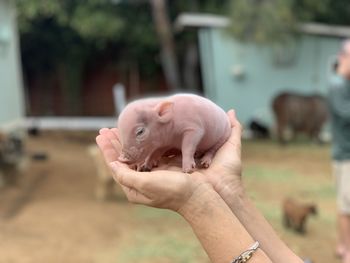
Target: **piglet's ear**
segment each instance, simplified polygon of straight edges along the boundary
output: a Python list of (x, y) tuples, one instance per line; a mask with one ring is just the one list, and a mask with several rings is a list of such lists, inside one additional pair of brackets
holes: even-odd
[(165, 123), (170, 121), (173, 117), (173, 102), (168, 101), (164, 101), (159, 103), (155, 106), (155, 110), (159, 118), (160, 122)]

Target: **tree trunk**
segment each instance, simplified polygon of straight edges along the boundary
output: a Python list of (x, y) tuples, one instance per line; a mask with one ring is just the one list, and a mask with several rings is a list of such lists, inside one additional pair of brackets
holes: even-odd
[(165, 4), (165, 0), (150, 0), (152, 8), (153, 16), (154, 21), (156, 30), (160, 41), (161, 47), (161, 61), (163, 69), (167, 82), (170, 87), (172, 91), (178, 90), (180, 87), (180, 82), (177, 62), (175, 50), (175, 46), (172, 33), (168, 16)]
[(140, 94), (140, 78), (138, 62), (132, 61), (129, 66), (129, 98), (133, 99), (137, 98)]
[(186, 89), (186, 90), (190, 90), (199, 91), (200, 89), (199, 84), (199, 80), (197, 71), (198, 65), (198, 52), (197, 48), (196, 43), (192, 42), (187, 44), (185, 54), (183, 69), (183, 75), (184, 85)]

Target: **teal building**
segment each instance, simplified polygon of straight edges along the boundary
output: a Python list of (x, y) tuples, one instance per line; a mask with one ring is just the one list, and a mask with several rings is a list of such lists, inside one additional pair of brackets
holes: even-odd
[(271, 109), (271, 101), (279, 92), (287, 90), (307, 94), (314, 93), (327, 94), (328, 80), (333, 70), (334, 63), (342, 40), (350, 36), (350, 28), (344, 27), (337, 27), (320, 24), (300, 24), (300, 35), (285, 46), (260, 46), (252, 44), (241, 43), (232, 37), (227, 31), (228, 19), (220, 16), (197, 14), (182, 14), (177, 19), (174, 27), (178, 30), (184, 30), (184, 27), (198, 27), (198, 36), (201, 70), (202, 68), (203, 85), (205, 95), (226, 109), (234, 108), (241, 122), (246, 125), (250, 120), (257, 118), (271, 127), (275, 124)]

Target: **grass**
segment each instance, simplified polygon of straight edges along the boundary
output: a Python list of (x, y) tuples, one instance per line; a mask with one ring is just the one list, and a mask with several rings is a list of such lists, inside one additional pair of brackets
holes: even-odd
[[(264, 215), (284, 241), (297, 253), (304, 258), (312, 258), (316, 263), (336, 262), (333, 255), (333, 247), (335, 243), (335, 189), (330, 167), (329, 150), (329, 145), (317, 146), (307, 143), (300, 143), (281, 148), (276, 142), (243, 141), (243, 153), (244, 169), (243, 180), (247, 190), (257, 207)], [(172, 263), (188, 263), (210, 262), (188, 225), (176, 214), (168, 211), (138, 206), (133, 209), (133, 218), (142, 225), (131, 233), (129, 239), (121, 245), (117, 262), (129, 263), (133, 262)], [(307, 226), (308, 232), (306, 236), (301, 236), (289, 230), (283, 228), (281, 206), (282, 200), (287, 197), (292, 197), (304, 202), (313, 202), (317, 204), (319, 211), (319, 216), (308, 219)], [(323, 247), (324, 249), (314, 249)]]
[(138, 234), (133, 238), (132, 243), (121, 248), (121, 253), (118, 258), (117, 262), (129, 263), (130, 262), (168, 262), (179, 263), (198, 262), (198, 257), (206, 258), (199, 244), (190, 239), (185, 239), (183, 233), (168, 231), (165, 233), (158, 233), (156, 234), (152, 231), (148, 230)]
[(288, 170), (282, 169), (275, 169), (256, 165), (252, 165), (245, 168), (244, 175), (243, 175), (245, 179), (252, 181), (256, 181), (261, 183), (262, 181), (281, 183), (290, 181), (290, 180), (295, 178), (295, 174), (292, 172)]
[(179, 215), (171, 211), (159, 209), (139, 205), (133, 207), (132, 217), (135, 221), (139, 222), (140, 226), (130, 231), (128, 237), (118, 250), (119, 252), (116, 262), (130, 263), (134, 262), (171, 263), (208, 262), (208, 259), (199, 242), (195, 239), (191, 229)]

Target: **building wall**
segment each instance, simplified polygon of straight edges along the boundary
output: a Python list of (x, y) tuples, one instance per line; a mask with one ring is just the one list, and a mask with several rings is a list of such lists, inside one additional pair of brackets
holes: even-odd
[(0, 128), (5, 128), (19, 122), (22, 118), (24, 114), (23, 92), (22, 87), (21, 73), (19, 56), (18, 41), (18, 36), (15, 12), (14, 1), (4, 0), (0, 0)]
[[(306, 94), (317, 92), (323, 94), (327, 94), (327, 82), (335, 56), (342, 40), (336, 38), (307, 35), (303, 35), (289, 45), (281, 47), (264, 47), (248, 44), (243, 44), (236, 41), (226, 33), (224, 29), (202, 28), (199, 32), (199, 39), (205, 92), (207, 96), (226, 109), (234, 108), (242, 123), (246, 123), (254, 117), (258, 117), (271, 126), (274, 122), (271, 110), (271, 102), (274, 96), (283, 90), (290, 90)], [(243, 75), (233, 75), (239, 71), (243, 72)], [(291, 58), (283, 60), (282, 55)]]

